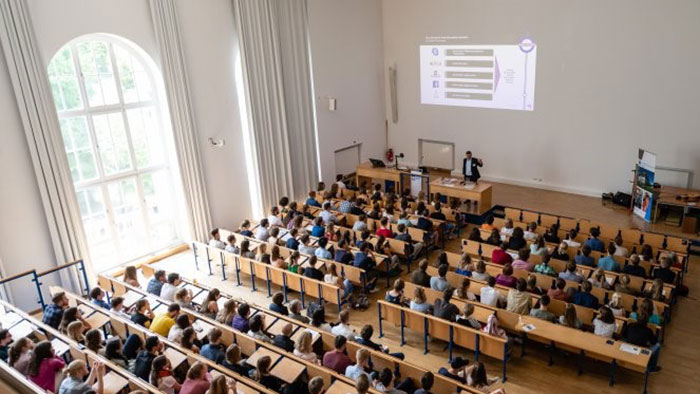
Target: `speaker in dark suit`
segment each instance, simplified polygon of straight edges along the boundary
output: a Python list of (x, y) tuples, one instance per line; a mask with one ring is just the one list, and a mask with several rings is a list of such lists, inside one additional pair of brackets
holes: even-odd
[(464, 180), (466, 181), (468, 180), (476, 183), (480, 179), (480, 175), (479, 168), (483, 166), (483, 161), (480, 159), (472, 157), (471, 151), (467, 151), (463, 160), (463, 167), (462, 165)]

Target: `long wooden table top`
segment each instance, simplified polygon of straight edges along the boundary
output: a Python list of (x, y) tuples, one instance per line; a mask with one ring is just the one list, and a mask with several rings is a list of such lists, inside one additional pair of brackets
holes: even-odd
[(442, 187), (454, 189), (460, 191), (476, 192), (477, 193), (483, 192), (492, 187), (490, 183), (481, 182), (477, 183), (466, 183), (462, 180), (458, 178), (448, 177), (441, 177), (434, 180), (431, 180), (430, 185), (431, 188), (438, 187)]

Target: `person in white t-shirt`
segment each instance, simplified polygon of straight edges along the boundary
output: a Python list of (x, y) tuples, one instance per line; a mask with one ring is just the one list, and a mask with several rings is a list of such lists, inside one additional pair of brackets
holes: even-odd
[(537, 223), (536, 222), (532, 222), (528, 224), (527, 228), (524, 232), (524, 239), (527, 241), (534, 241), (537, 239), (538, 235), (536, 232), (537, 227)]
[(487, 305), (496, 307), (500, 304), (505, 303), (505, 298), (495, 287), (496, 281), (493, 276), (489, 276), (488, 281), (488, 287), (482, 287), (480, 291), (480, 302)]
[(336, 184), (337, 184), (339, 189), (346, 189), (347, 187), (345, 183), (343, 181), (343, 177), (345, 177), (341, 174), (337, 174), (339, 175), (336, 175)]
[(509, 219), (506, 219), (503, 227), (501, 228), (500, 233), (503, 235), (507, 236), (511, 236), (513, 233), (514, 228), (512, 219), (508, 218)]
[(573, 229), (572, 229), (568, 231), (567, 235), (567, 239), (562, 242), (566, 243), (570, 248), (577, 248), (581, 246), (581, 244), (575, 240), (578, 234), (577, 230)]
[(279, 217), (279, 209), (276, 205), (271, 208), (270, 214), (267, 219), (268, 219), (268, 222), (271, 227), (284, 227), (284, 225), (282, 221)]
[(619, 235), (614, 239), (616, 251), (615, 249), (614, 255), (618, 256), (629, 257), (629, 251), (627, 248), (623, 246), (623, 242), (622, 237)]
[(220, 239), (219, 229), (215, 227), (210, 233), (212, 238), (210, 239), (208, 243), (210, 247), (214, 247), (220, 249), (224, 249), (226, 245)]
[(337, 335), (344, 335), (347, 339), (351, 339), (356, 336), (355, 331), (348, 323), (350, 314), (347, 310), (344, 310), (339, 313), (340, 322), (335, 326), (331, 329), (332, 334)]
[(173, 272), (167, 275), (167, 283), (164, 284), (161, 290), (160, 297), (167, 301), (174, 301), (175, 295), (181, 282), (181, 280), (178, 273)]

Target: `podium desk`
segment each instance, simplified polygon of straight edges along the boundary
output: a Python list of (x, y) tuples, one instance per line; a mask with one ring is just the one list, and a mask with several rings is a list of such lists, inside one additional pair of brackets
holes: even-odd
[(400, 186), (398, 189), (400, 190), (403, 188), (402, 175), (410, 175), (410, 172), (402, 171), (396, 169), (387, 167), (373, 167), (371, 163), (365, 162), (357, 166), (356, 171), (356, 180), (358, 186), (365, 182), (370, 185), (373, 179), (378, 179), (386, 181), (391, 181)]
[(439, 193), (444, 196), (456, 198), (463, 200), (470, 200), (478, 202), (477, 212), (480, 214), (487, 212), (492, 206), (492, 184), (481, 182), (477, 184), (462, 184), (462, 179), (441, 177), (430, 181), (429, 186), (429, 192), (432, 194)]

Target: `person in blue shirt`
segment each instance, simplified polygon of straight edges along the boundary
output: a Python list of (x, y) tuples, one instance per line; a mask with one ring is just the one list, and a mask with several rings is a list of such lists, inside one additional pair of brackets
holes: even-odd
[(276, 292), (272, 297), (272, 302), (269, 306), (269, 309), (274, 312), (287, 316), (289, 315), (288, 308), (284, 304), (284, 296), (282, 292)]
[(58, 329), (63, 315), (64, 309), (68, 307), (69, 301), (64, 292), (58, 292), (53, 296), (52, 300), (52, 304), (46, 306), (43, 312), (42, 322), (54, 328), (54, 329)]
[(239, 233), (244, 236), (247, 237), (253, 237), (253, 233), (250, 229), (250, 221), (248, 220), (244, 220), (239, 227)]
[(587, 245), (594, 251), (604, 252), (605, 248), (604, 243), (597, 238), (600, 236), (600, 229), (596, 227), (590, 229), (590, 234), (592, 238), (585, 241), (584, 245)]
[(102, 289), (98, 287), (94, 287), (90, 292), (90, 296), (92, 300), (93, 304), (94, 304), (100, 307), (108, 310), (111, 309), (111, 305), (105, 301), (104, 300), (105, 293)]
[(376, 264), (372, 253), (369, 249), (369, 242), (362, 242), (359, 247), (360, 251), (355, 253), (354, 258), (353, 266), (363, 269), (365, 271), (367, 283), (367, 287), (372, 290), (375, 290), (374, 287), (378, 278), (378, 274), (375, 269), (376, 268)]
[(312, 237), (323, 237), (325, 233), (325, 229), (323, 225), (323, 218), (319, 216), (314, 219), (311, 234)]
[(316, 207), (321, 207), (321, 205), (316, 199), (316, 192), (314, 191), (310, 191), (308, 194), (309, 197), (307, 199), (305, 203), (306, 205)]
[(157, 270), (154, 274), (154, 276), (149, 282), (147, 286), (147, 292), (154, 295), (159, 297), (163, 286), (166, 281), (166, 272), (163, 270)]
[(590, 308), (597, 309), (599, 308), (599, 302), (597, 298), (591, 294), (592, 288), (592, 284), (588, 281), (584, 281), (582, 285), (582, 289), (575, 293), (572, 299), (572, 301), (574, 304)]
[(313, 279), (321, 281), (323, 280), (323, 272), (315, 267), (317, 260), (317, 256), (311, 256), (308, 262), (308, 267), (303, 269), (303, 276)]
[(620, 270), (620, 265), (613, 257), (616, 249), (615, 244), (611, 242), (608, 246), (607, 251), (608, 251), (608, 255), (599, 259), (598, 262), (597, 267), (602, 269), (606, 271), (610, 271), (619, 272)]
[(348, 242), (343, 238), (338, 241), (338, 247), (335, 251), (334, 261), (343, 264), (349, 264), (353, 260), (353, 256), (349, 248)]
[(210, 360), (220, 364), (225, 360), (225, 356), (226, 352), (224, 345), (220, 343), (222, 335), (221, 329), (214, 327), (209, 332), (207, 335), (209, 343), (203, 346), (200, 351), (200, 355)]
[(316, 257), (328, 260), (328, 259), (332, 259), (333, 257), (332, 253), (328, 250), (327, 251), (326, 247), (328, 243), (328, 239), (324, 237), (321, 237), (318, 242), (318, 248), (316, 248), (315, 253), (314, 251)]
[(285, 247), (289, 249), (296, 250), (297, 250), (299, 245), (299, 241), (296, 238), (298, 231), (296, 228), (291, 228), (293, 229), (289, 230), (288, 237), (285, 243)]
[(594, 267), (595, 259), (590, 256), (591, 250), (590, 246), (584, 244), (581, 250), (582, 254), (579, 254), (574, 257), (574, 260), (577, 265), (582, 265), (590, 267)]

